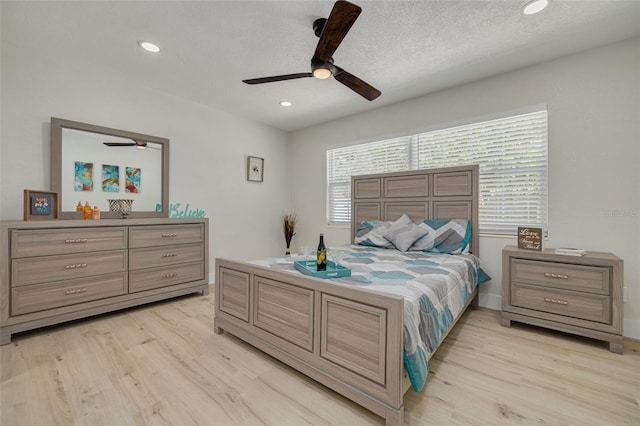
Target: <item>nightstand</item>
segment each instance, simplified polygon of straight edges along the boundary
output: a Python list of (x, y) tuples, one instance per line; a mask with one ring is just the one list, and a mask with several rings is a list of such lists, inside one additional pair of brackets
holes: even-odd
[(609, 350), (616, 353), (623, 353), (622, 323), (623, 319), (623, 260), (610, 253), (591, 252), (584, 256), (574, 256), (555, 254), (551, 248), (540, 252), (520, 249), (513, 246), (506, 246), (503, 250), (502, 325), (508, 327), (515, 321), (562, 331), (609, 342)]

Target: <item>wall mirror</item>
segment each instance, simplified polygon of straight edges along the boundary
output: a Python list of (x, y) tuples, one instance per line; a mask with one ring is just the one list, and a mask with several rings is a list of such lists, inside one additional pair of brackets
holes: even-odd
[(122, 218), (120, 214), (109, 211), (109, 199), (133, 199), (131, 218), (150, 217), (168, 217), (169, 199), (169, 139), (51, 117), (51, 190), (59, 193), (60, 219), (78, 219), (83, 217), (75, 211), (78, 203), (99, 207), (102, 218)]

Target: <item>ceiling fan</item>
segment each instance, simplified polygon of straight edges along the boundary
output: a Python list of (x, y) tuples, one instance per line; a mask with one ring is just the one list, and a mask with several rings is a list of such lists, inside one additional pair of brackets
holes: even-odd
[(329, 17), (316, 19), (313, 23), (314, 34), (319, 37), (315, 52), (311, 60), (311, 72), (290, 74), (244, 80), (242, 81), (247, 84), (258, 84), (309, 77), (314, 77), (320, 79), (325, 79), (333, 75), (335, 79), (371, 102), (381, 95), (380, 91), (352, 74), (335, 65), (332, 56), (360, 14), (362, 9), (358, 6), (343, 0), (338, 0), (334, 5)]

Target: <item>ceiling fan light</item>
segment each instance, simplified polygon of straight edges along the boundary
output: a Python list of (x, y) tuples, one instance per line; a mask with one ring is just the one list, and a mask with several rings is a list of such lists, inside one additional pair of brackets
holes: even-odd
[(540, 12), (546, 8), (549, 4), (551, 0), (531, 0), (523, 6), (522, 11), (523, 15), (532, 15)]
[(313, 76), (318, 79), (325, 79), (329, 78), (332, 75), (330, 70), (326, 68), (317, 68), (313, 70)]

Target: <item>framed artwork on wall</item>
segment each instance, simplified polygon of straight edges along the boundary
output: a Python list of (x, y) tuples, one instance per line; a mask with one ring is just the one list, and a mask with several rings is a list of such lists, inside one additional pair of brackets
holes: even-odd
[(58, 213), (59, 209), (57, 192), (39, 191), (24, 189), (24, 220), (53, 220), (58, 219)]
[(247, 163), (247, 181), (263, 182), (263, 175), (264, 159), (259, 157), (249, 156)]

